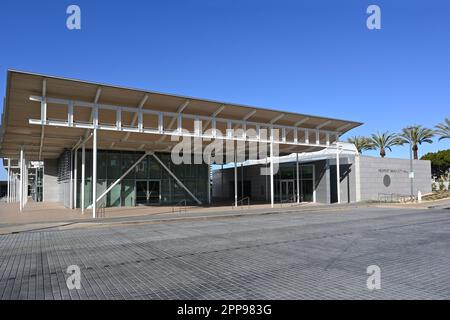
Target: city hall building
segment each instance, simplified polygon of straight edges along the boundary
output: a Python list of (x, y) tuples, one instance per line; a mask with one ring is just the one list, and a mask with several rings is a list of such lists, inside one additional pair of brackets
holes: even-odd
[[(279, 203), (306, 202), (313, 202), (329, 204), (334, 203), (348, 203), (373, 200), (380, 201), (397, 201), (409, 199), (413, 187), (412, 193), (417, 196), (419, 192), (423, 195), (431, 192), (431, 161), (413, 160), (412, 165), (414, 180), (410, 179), (410, 160), (364, 156), (360, 155), (353, 144), (340, 142), (338, 148), (327, 148), (319, 151), (296, 154), (279, 157), (276, 162), (279, 168), (274, 176), (274, 193), (275, 201)], [(243, 162), (237, 169), (237, 190), (239, 198), (251, 199), (251, 203), (263, 203), (270, 200), (270, 189), (268, 176), (260, 175), (260, 170), (268, 166), (265, 160), (251, 160)], [(234, 171), (232, 167), (213, 171), (213, 198), (230, 201), (234, 194)], [(339, 183), (337, 178), (339, 174)]]
[[(338, 143), (340, 135), (362, 124), (356, 122), (201, 99), (10, 70), (7, 74), (7, 80), (0, 133), (0, 156), (8, 173), (6, 198), (8, 202), (18, 202), (20, 210), (24, 209), (29, 201), (62, 203), (68, 208), (89, 211), (95, 218), (99, 208), (120, 206), (127, 207), (150, 205), (175, 205), (183, 202), (201, 206), (228, 203), (238, 206), (246, 201), (274, 204), (278, 202), (352, 202), (372, 198), (377, 191), (409, 193), (409, 175), (405, 181), (404, 173), (409, 173), (408, 161), (383, 159), (380, 163), (344, 151), (344, 144)], [(214, 164), (195, 161), (196, 155), (205, 151), (213, 139), (221, 141), (233, 150), (233, 157), (227, 157), (226, 163)], [(173, 162), (172, 152), (181, 139), (200, 140), (200, 146), (182, 157), (193, 160), (181, 163)], [(429, 163), (416, 161), (416, 190), (426, 193), (431, 190)], [(253, 143), (269, 146), (265, 154), (250, 152)], [(384, 188), (376, 189), (372, 184), (383, 183)], [(374, 164), (378, 166), (373, 170), (365, 171)], [(262, 167), (267, 169), (264, 175), (259, 172)], [(255, 134), (246, 134), (251, 129)]]

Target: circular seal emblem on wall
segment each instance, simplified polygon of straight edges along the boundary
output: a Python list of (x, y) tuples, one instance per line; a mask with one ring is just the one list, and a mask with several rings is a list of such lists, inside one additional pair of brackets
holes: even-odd
[(386, 186), (384, 187), (389, 187), (391, 183), (391, 179), (389, 175), (385, 175), (383, 178), (383, 184)]

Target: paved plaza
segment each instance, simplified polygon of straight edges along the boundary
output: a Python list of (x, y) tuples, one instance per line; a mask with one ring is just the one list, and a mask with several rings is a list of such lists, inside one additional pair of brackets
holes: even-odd
[[(170, 222), (127, 224), (110, 226), (77, 228), (62, 231), (50, 229), (12, 234), (0, 235), (0, 299), (385, 299), (450, 299), (450, 210), (445, 208), (425, 209), (373, 208), (367, 207), (321, 212), (293, 212), (278, 214)], [(375, 264), (381, 268), (381, 290), (368, 291), (366, 268)], [(66, 268), (71, 265), (79, 265), (81, 272), (81, 289), (68, 290)]]

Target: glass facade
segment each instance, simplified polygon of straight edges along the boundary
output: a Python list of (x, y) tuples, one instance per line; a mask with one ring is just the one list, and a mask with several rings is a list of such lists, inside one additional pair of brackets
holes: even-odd
[[(193, 205), (194, 201), (186, 192), (157, 161), (150, 155), (143, 160), (102, 199), (98, 202), (98, 206), (114, 207), (144, 205), (159, 205), (174, 204), (184, 200)], [(143, 154), (142, 152), (112, 151), (98, 151), (97, 174), (97, 195), (100, 195), (129, 169)], [(170, 154), (156, 154), (160, 159), (191, 192), (202, 202), (207, 202), (208, 164), (184, 164), (176, 165), (172, 163)], [(92, 202), (92, 150), (86, 150), (85, 165), (85, 207), (89, 206)], [(77, 208), (81, 205), (81, 149), (78, 154), (77, 187)]]
[[(274, 194), (276, 201), (283, 202), (291, 202), (296, 200), (297, 193), (296, 172), (296, 163), (280, 164), (280, 168), (274, 178)], [(314, 165), (299, 165), (300, 195), (300, 202), (313, 202), (313, 194), (314, 186), (313, 188)]]

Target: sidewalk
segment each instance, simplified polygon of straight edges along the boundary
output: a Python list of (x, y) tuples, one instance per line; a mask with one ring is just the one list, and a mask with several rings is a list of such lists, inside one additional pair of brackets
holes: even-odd
[(83, 216), (79, 210), (71, 210), (63, 207), (62, 205), (54, 203), (29, 203), (26, 209), (21, 214), (17, 204), (0, 204), (0, 234), (4, 234), (38, 230), (47, 229), (66, 229), (78, 227), (86, 227), (125, 224), (150, 223), (155, 223), (170, 222), (182, 220), (193, 219), (199, 220), (217, 218), (227, 218), (243, 216), (294, 212), (303, 211), (307, 212), (316, 211), (332, 211), (336, 210), (340, 207), (347, 208), (357, 206), (348, 204), (342, 205), (328, 205), (307, 203), (303, 204), (278, 204), (273, 208), (266, 204), (262, 205), (253, 205), (249, 207), (245, 206), (236, 208), (232, 208), (232, 206), (210, 207), (189, 207), (186, 211), (177, 209), (178, 211), (172, 213), (173, 207), (142, 207), (120, 208), (107, 208), (105, 217), (93, 219), (91, 215), (91, 211), (87, 211)]
[(404, 204), (392, 203), (372, 203), (318, 204), (309, 203), (297, 204), (276, 204), (273, 209), (268, 204), (246, 206), (235, 208), (231, 206), (211, 207), (189, 207), (186, 211), (178, 209), (173, 213), (173, 207), (139, 207), (117, 208), (107, 208), (105, 217), (93, 219), (89, 210), (83, 216), (79, 210), (70, 210), (57, 203), (36, 203), (30, 202), (25, 210), (21, 214), (17, 204), (0, 204), (0, 234), (7, 234), (48, 229), (57, 230), (64, 230), (89, 227), (101, 227), (149, 223), (161, 223), (181, 221), (213, 219), (288, 213), (331, 212), (349, 209), (364, 208), (423, 209), (446, 207), (450, 207), (450, 199), (441, 199), (443, 200), (430, 201), (419, 203)]

